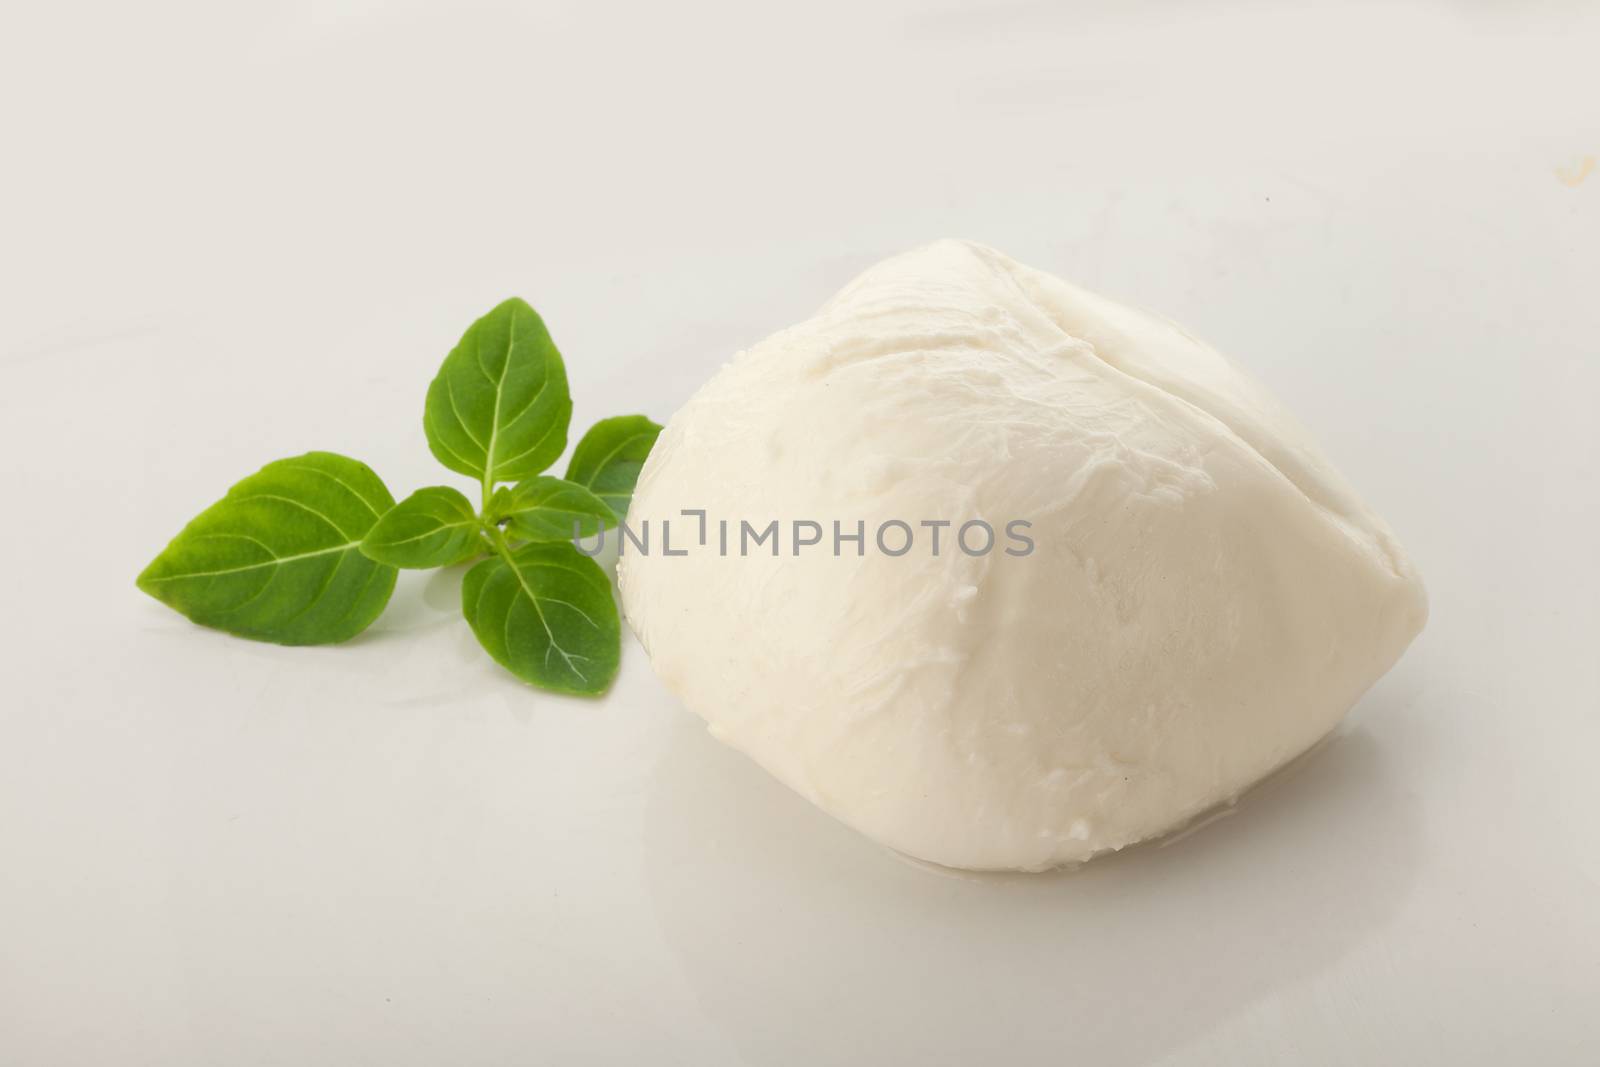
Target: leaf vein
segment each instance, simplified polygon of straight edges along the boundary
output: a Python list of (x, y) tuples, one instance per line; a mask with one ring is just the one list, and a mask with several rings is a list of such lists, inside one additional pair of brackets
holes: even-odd
[[(547, 635), (551, 646), (562, 655), (570, 670), (583, 682), (587, 681), (586, 676), (572, 664), (572, 657), (559, 644), (539, 604), (539, 599), (527, 582), (522, 572), (521, 566), (514, 562), (508, 562), (508, 567), (516, 577), (518, 583), (533, 607), (538, 618)], [(548, 665), (548, 650), (545, 661)]]
[(454, 394), (452, 383), (447, 377), (445, 381), (447, 395), (452, 413), (463, 432), (472, 443), (481, 450), (486, 452), (485, 446), (479, 441), (459, 409)]
[[(275, 556), (271, 559), (241, 566), (210, 571), (187, 572), (146, 579), (150, 582), (162, 582), (221, 576), (231, 574), (242, 573), (267, 567), (274, 567), (301, 560), (349, 550), (359, 546), (360, 541), (352, 541), (342, 545), (286, 556)], [(203, 536), (229, 536), (249, 540), (261, 545), (270, 552), (270, 548), (263, 543), (245, 535), (228, 534)]]
[(375, 516), (381, 516), (381, 512), (362, 494), (347, 482), (332, 473), (316, 467), (301, 465), (290, 463), (285, 463), (283, 468), (316, 474), (329, 479), (341, 486), (359, 501)]
[(316, 517), (325, 523), (341, 536), (348, 538), (352, 536), (330, 517), (314, 507), (292, 498), (278, 494), (264, 493), (256, 493), (232, 497), (237, 502), (246, 502), (252, 500), (267, 499), (280, 501), (302, 510)]
[(627, 446), (633, 442), (649, 435), (644, 433), (636, 433), (625, 438), (595, 464), (593, 475), (580, 483), (592, 488), (595, 481), (603, 471), (606, 465), (613, 461)]
[(527, 449), (496, 464), (495, 469), (512, 464), (524, 457), (534, 452), (543, 445), (546, 439), (560, 426), (559, 422), (553, 422), (539, 438), (531, 445)]

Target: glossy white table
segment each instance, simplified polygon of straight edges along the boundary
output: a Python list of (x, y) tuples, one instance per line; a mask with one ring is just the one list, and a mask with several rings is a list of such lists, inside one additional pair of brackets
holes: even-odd
[[(1582, 160), (1600, 154), (1600, 14), (1591, 6), (1162, 4), (860, 5), (399, 5), (49, 5), (6, 14), (0, 49), (5, 174), (0, 212), (5, 690), (0, 706), (0, 1061), (11, 1064), (1370, 1064), (1592, 1064), (1600, 1054), (1600, 528), (1596, 404), (1600, 389), (1600, 178)], [(319, 446), (366, 458), (399, 494), (439, 480), (419, 428), (424, 387), (471, 317), (513, 292), (542, 309), (567, 356), (580, 422), (635, 409), (664, 418), (733, 351), (800, 317), (879, 256), (943, 234), (965, 236), (1175, 318), (1240, 359), (1286, 399), (1413, 552), (1434, 598), (1430, 628), (1327, 746), (1200, 833), (1062, 875), (968, 880), (915, 868), (841, 828), (709, 738), (664, 692), (635, 644), (610, 697), (591, 704), (526, 691), (483, 657), (455, 613), (458, 575), (404, 577), (386, 618), (348, 648), (284, 650), (201, 631), (134, 591), (132, 577), (193, 512), (265, 460)]]

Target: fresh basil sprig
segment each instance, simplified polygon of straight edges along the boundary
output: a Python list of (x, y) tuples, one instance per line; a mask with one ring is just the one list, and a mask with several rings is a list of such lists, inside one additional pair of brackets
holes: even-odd
[(288, 644), (327, 644), (352, 638), (377, 619), (394, 589), (397, 568), (436, 568), (480, 559), (463, 580), (462, 613), (488, 654), (521, 679), (552, 691), (596, 696), (610, 686), (620, 663), (620, 622), (607, 574), (571, 541), (616, 526), (624, 518), (641, 466), (662, 427), (637, 414), (597, 422), (577, 443), (565, 479), (542, 474), (565, 450), (572, 406), (563, 361), (540, 316), (526, 302), (512, 297), (475, 322), (445, 359), (427, 394), (423, 426), (430, 449), (445, 467), (476, 480), (481, 505), (448, 485), (422, 488), (397, 504), (375, 472), (356, 460), (323, 451), (278, 461), (236, 484), (223, 499), (197, 516), (139, 576), (138, 587), (200, 624), (255, 639)]

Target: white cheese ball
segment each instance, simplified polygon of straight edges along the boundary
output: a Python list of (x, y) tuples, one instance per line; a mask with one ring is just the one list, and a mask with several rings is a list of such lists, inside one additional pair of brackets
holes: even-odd
[[(1427, 619), (1425, 590), (1401, 548), (1274, 398), (1220, 354), (1168, 322), (1085, 291), (974, 244), (945, 240), (884, 261), (857, 278), (809, 320), (775, 334), (726, 365), (672, 418), (645, 465), (629, 516), (629, 528), (653, 527), (649, 555), (627, 544), (617, 569), (625, 613), (665, 684), (722, 739), (841, 821), (899, 852), (954, 868), (1040, 870), (1161, 835), (1240, 792), (1315, 743), (1399, 657)], [(957, 527), (977, 518), (996, 530), (994, 549), (972, 555), (953, 542)], [(880, 524), (893, 519), (913, 528), (912, 550), (889, 556), (875, 541)], [(758, 531), (781, 519), (780, 555), (768, 542), (740, 555), (740, 520)], [(793, 521), (816, 521), (826, 536), (795, 552)], [(863, 552), (832, 533), (854, 534), (859, 519), (868, 531)], [(950, 521), (935, 555), (926, 522)], [(706, 511), (707, 545), (698, 545), (699, 523), (682, 509)], [(729, 553), (719, 552), (719, 521), (731, 523)], [(1020, 519), (1033, 552), (1005, 531)], [(662, 521), (670, 524), (673, 556), (662, 554)], [(895, 526), (884, 543), (897, 552), (906, 536)]]

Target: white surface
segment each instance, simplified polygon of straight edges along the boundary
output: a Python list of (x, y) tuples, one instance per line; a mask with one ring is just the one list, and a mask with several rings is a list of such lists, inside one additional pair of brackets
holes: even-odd
[[(625, 617), (661, 682), (721, 740), (851, 827), (904, 855), (961, 870), (1043, 872), (1168, 834), (1239, 795), (1322, 739), (1413, 642), (1428, 617), (1425, 589), (1390, 529), (1359, 499), (1298, 423), (1249, 375), (1172, 323), (1091, 293), (976, 242), (941, 239), (885, 259), (850, 281), (812, 317), (774, 333), (725, 365), (667, 422), (639, 476), (627, 523), (656, 534), (654, 553), (620, 552), (615, 580)], [(746, 539), (771, 524), (771, 554)], [(947, 524), (942, 546), (923, 523)], [(699, 547), (691, 507), (708, 527)], [(677, 557), (663, 551), (676, 522)]]
[[(1059, 6), (765, 5), (524, 8), (306, 3), (294, 5), (12, 5), (0, 19), (0, 244), (6, 697), (0, 707), (0, 1056), (6, 1063), (955, 1063), (1004, 1054), (1024, 1063), (1590, 1063), (1600, 1036), (1600, 621), (1597, 617), (1600, 174), (1570, 186), (1556, 172), (1600, 151), (1600, 17), (1577, 4), (1313, 7), (1141, 3), (1079, 14)], [(593, 705), (523, 691), (473, 648), (448, 577), (406, 578), (377, 629), (347, 648), (284, 651), (198, 630), (134, 591), (132, 576), (192, 512), (264, 460), (315, 446), (356, 453), (401, 492), (439, 479), (419, 430), (425, 383), (471, 317), (513, 292), (542, 309), (568, 359), (580, 424), (617, 411), (671, 412), (730, 352), (809, 312), (844, 279), (883, 254), (954, 233), (1172, 316), (1246, 364), (1292, 408), (1415, 556), (1433, 598), (1430, 627), (1331, 743), (1224, 820), (1167, 847), (1133, 851), (1069, 876), (968, 881), (932, 874), (886, 855), (716, 743), (667, 698), (635, 647), (610, 698)]]

